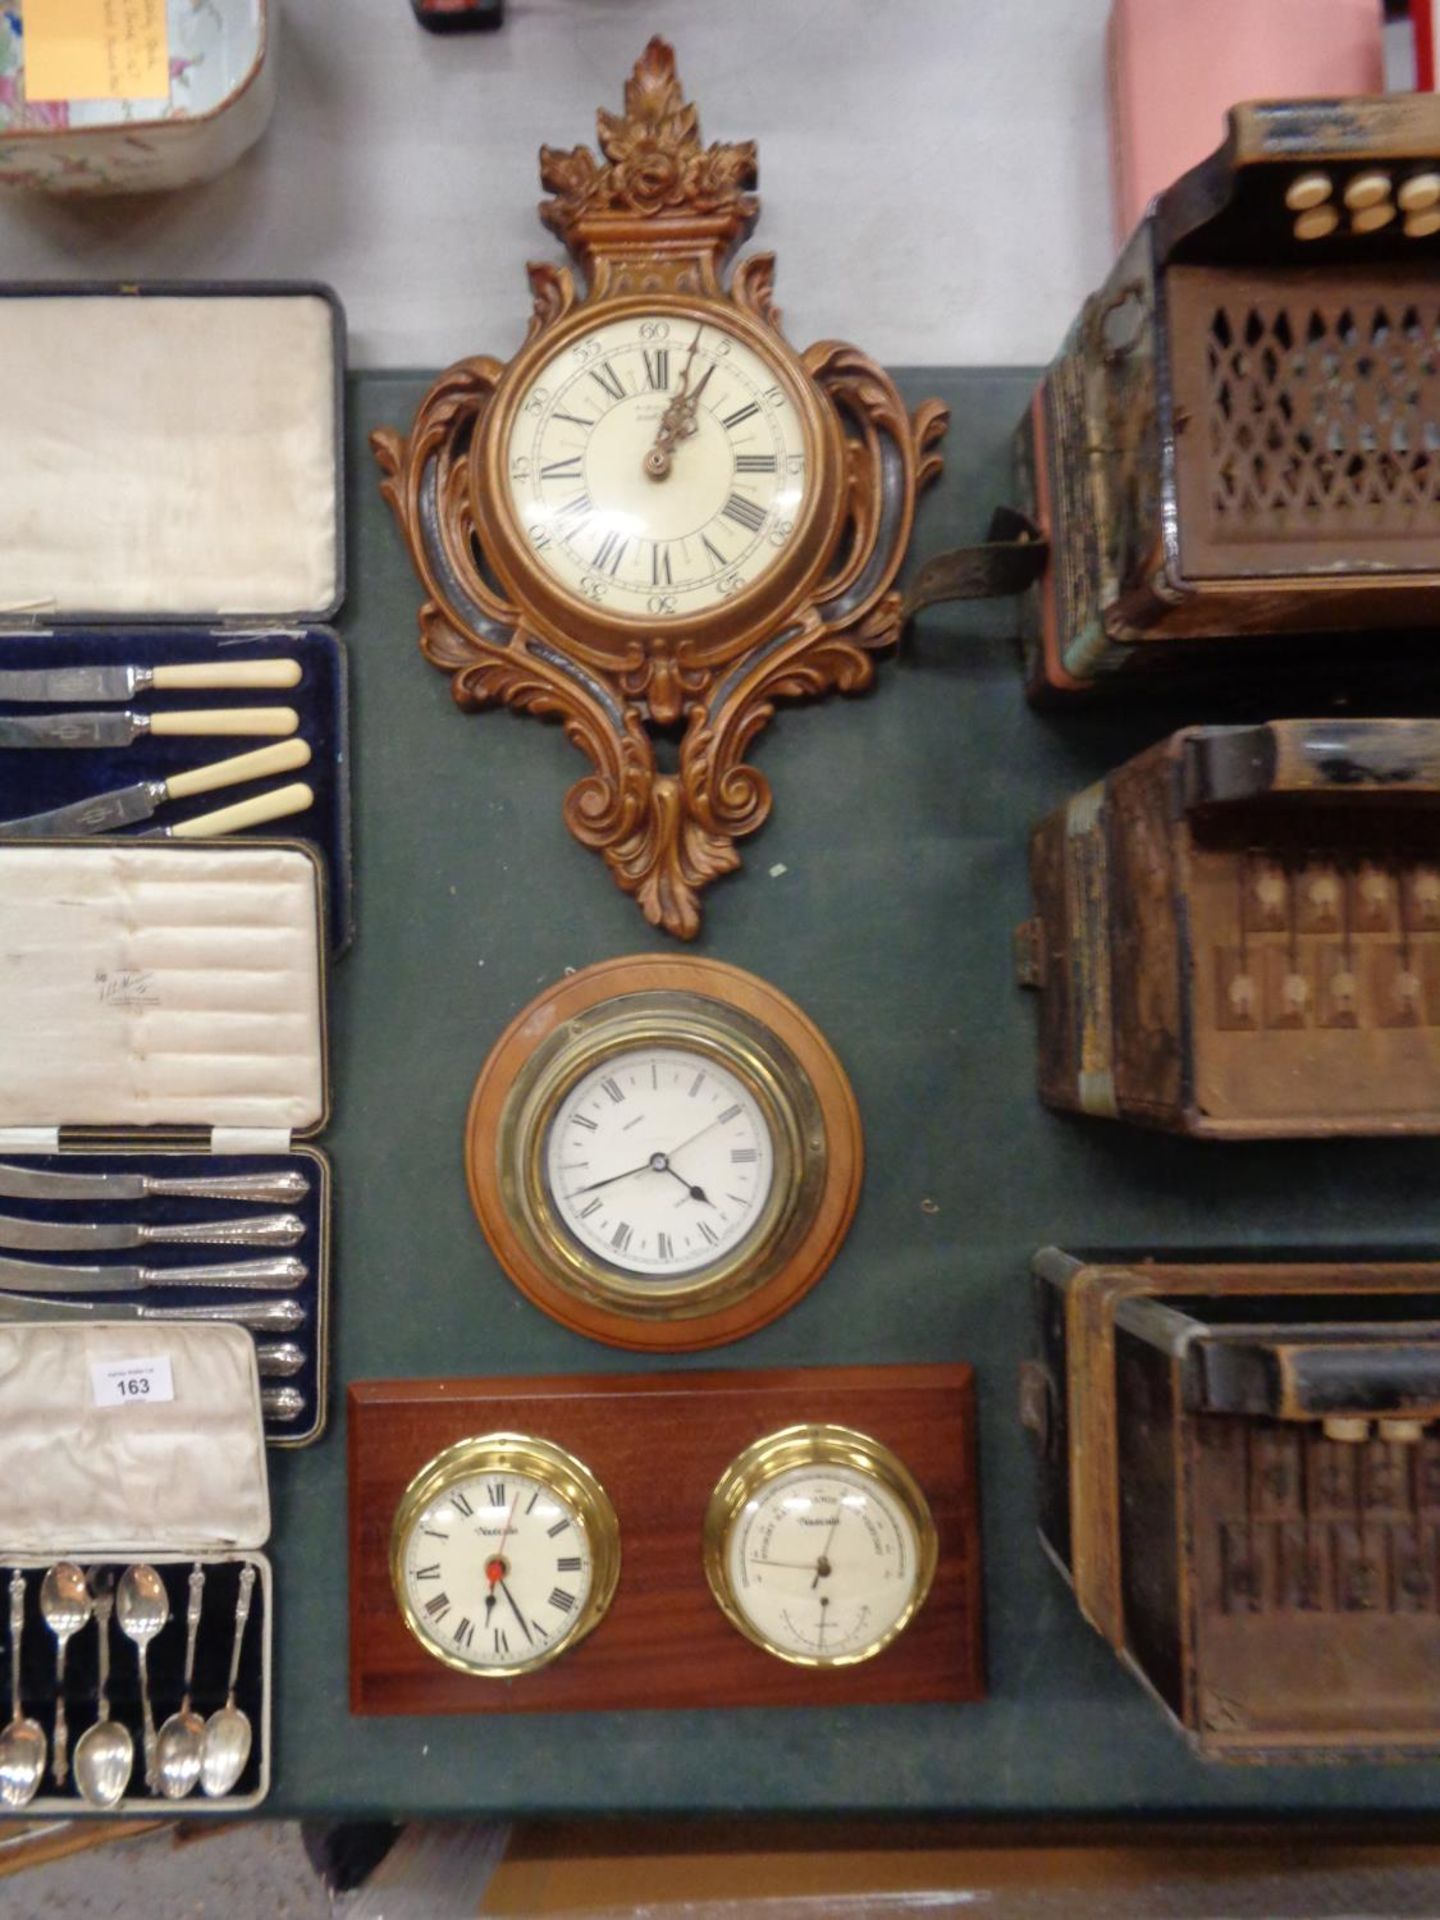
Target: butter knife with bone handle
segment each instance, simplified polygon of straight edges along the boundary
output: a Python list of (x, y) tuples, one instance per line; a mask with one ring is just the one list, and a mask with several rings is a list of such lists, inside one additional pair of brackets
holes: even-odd
[(0, 1292), (0, 1324), (130, 1321), (198, 1321), (235, 1323), (255, 1332), (290, 1333), (305, 1325), (307, 1312), (297, 1301), (287, 1299), (249, 1300), (193, 1306), (151, 1306), (131, 1302), (108, 1300), (93, 1302)]
[(283, 1247), (294, 1246), (304, 1235), (305, 1223), (294, 1213), (275, 1213), (217, 1220), (173, 1221), (152, 1224), (140, 1222), (53, 1221), (0, 1215), (0, 1247), (32, 1251), (104, 1251), (142, 1247), (156, 1244)]
[(303, 781), (271, 788), (247, 800), (168, 826), (146, 828), (133, 838), (140, 840), (167, 839), (215, 838), (307, 811), (314, 801), (313, 789)]
[(56, 808), (0, 822), (0, 836), (22, 838), (93, 835), (110, 832), (151, 817), (163, 804), (296, 769), (311, 761), (309, 743), (297, 737), (219, 761), (98, 794)]
[(0, 1162), (0, 1198), (88, 1202), (125, 1201), (164, 1197), (285, 1205), (297, 1203), (308, 1195), (310, 1187), (307, 1177), (296, 1169), (281, 1169), (271, 1173), (182, 1177), (127, 1173), (97, 1173), (33, 1169)]
[(82, 749), (127, 747), (140, 737), (190, 737), (220, 735), (288, 736), (298, 731), (300, 715), (291, 707), (273, 706), (253, 708), (229, 707), (178, 710), (150, 713), (131, 710), (15, 715), (0, 715), (0, 748), (65, 748)]
[(213, 1287), (240, 1290), (290, 1289), (299, 1286), (309, 1273), (303, 1261), (293, 1256), (283, 1255), (266, 1259), (187, 1266), (148, 1267), (126, 1264), (88, 1266), (26, 1261), (0, 1255), (0, 1291), (41, 1295), (130, 1293), (155, 1288), (186, 1287)]
[(302, 669), (299, 662), (287, 656), (148, 666), (118, 665), (85, 665), (39, 669), (0, 670), (0, 702), (61, 704), (90, 703), (122, 703), (143, 692), (225, 689), (288, 689), (301, 683)]

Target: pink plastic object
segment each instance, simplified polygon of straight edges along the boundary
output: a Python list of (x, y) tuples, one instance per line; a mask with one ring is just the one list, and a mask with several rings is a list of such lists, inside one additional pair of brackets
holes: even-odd
[(1109, 82), (1116, 244), (1127, 239), (1151, 198), (1221, 144), (1226, 109), (1240, 101), (1377, 93), (1383, 90), (1381, 0), (1113, 0), (1108, 32)]

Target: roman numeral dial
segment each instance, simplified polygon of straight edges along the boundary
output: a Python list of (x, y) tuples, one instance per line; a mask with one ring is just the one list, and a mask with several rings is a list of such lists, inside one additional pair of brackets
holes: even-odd
[(396, 1519), (392, 1564), (397, 1599), (407, 1623), (424, 1648), (446, 1664), (475, 1675), (516, 1675), (553, 1658), (591, 1629), (608, 1603), (618, 1571), (619, 1535), (614, 1510), (586, 1467), (551, 1442), (510, 1434), (498, 1434), (453, 1446), (424, 1469), (407, 1491)]
[(804, 418), (788, 371), (721, 326), (657, 313), (608, 322), (556, 350), (520, 398), (505, 451), (511, 506), (534, 563), (576, 599), (602, 611), (651, 623), (686, 618), (722, 605), (765, 578), (782, 559), (805, 515), (811, 483)]
[(767, 1223), (775, 1175), (774, 1147), (764, 1105), (749, 1082), (724, 1061), (677, 1045), (654, 1044), (614, 1052), (564, 1090), (544, 1146), (549, 1203), (564, 1231), (608, 1269), (657, 1283), (684, 1279), (735, 1255)]

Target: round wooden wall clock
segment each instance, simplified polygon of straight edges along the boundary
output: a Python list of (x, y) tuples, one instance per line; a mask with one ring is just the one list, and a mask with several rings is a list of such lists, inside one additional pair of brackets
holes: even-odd
[(755, 254), (722, 280), (724, 262), (758, 219), (754, 143), (701, 145), (695, 108), (683, 100), (669, 46), (653, 39), (627, 85), (623, 115), (599, 114), (601, 151), (541, 149), (542, 216), (582, 269), (583, 291), (568, 267), (531, 265), (534, 310), (526, 343), (510, 362), (474, 356), (447, 370), (425, 396), (408, 437), (386, 429), (371, 436), (384, 484), (424, 586), (420, 644), (466, 709), (501, 704), (559, 720), (592, 767), (567, 795), (564, 820), (655, 924), (688, 939), (699, 929), (699, 890), (741, 862), (735, 844), (769, 815), (770, 786), (745, 756), (780, 699), (869, 686), (875, 650), (897, 641), (903, 617), (894, 582), (908, 543), (918, 490), (938, 473), (947, 409), (929, 400), (910, 415), (886, 372), (852, 346), (824, 341), (800, 355), (785, 342), (771, 297), (773, 257)]
[(477, 1080), (467, 1124), (466, 1162), (472, 1200), (492, 1250), (511, 1279), (548, 1314), (593, 1338), (622, 1347), (684, 1351), (719, 1344), (752, 1332), (793, 1305), (823, 1274), (844, 1238), (857, 1204), (864, 1156), (858, 1112), (845, 1072), (824, 1037), (792, 1001), (753, 975), (720, 963), (678, 956), (613, 960), (559, 981), (524, 1009), (497, 1043)]

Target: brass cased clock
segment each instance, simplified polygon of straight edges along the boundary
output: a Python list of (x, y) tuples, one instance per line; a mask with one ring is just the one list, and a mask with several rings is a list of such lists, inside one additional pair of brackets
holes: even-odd
[(857, 1204), (864, 1155), (858, 1110), (842, 1066), (823, 1036), (792, 1001), (753, 975), (720, 963), (674, 955), (606, 961), (563, 979), (529, 1003), (498, 1041), (476, 1082), (467, 1124), (466, 1161), (472, 1200), (490, 1245), (510, 1278), (545, 1312), (595, 1339), (630, 1348), (692, 1350), (743, 1337), (790, 1307), (820, 1278), (841, 1244)]
[(544, 1667), (578, 1644), (605, 1616), (618, 1584), (621, 1552), (619, 1524), (612, 1502), (587, 1466), (568, 1451), (543, 1437), (497, 1431), (457, 1442), (434, 1457), (411, 1479), (397, 1510), (391, 1534), (390, 1568), (393, 1591), (407, 1627), (426, 1652), (446, 1666), (480, 1679), (508, 1679)]
[(583, 272), (583, 291), (568, 267), (531, 265), (534, 310), (526, 343), (510, 362), (472, 357), (447, 370), (425, 396), (408, 437), (385, 429), (371, 436), (391, 503), (422, 579), (421, 646), (467, 709), (502, 704), (557, 719), (593, 767), (569, 792), (564, 819), (655, 924), (687, 939), (699, 931), (699, 890), (741, 862), (735, 844), (769, 815), (770, 786), (745, 756), (779, 699), (869, 686), (874, 652), (898, 639), (903, 615), (894, 582), (907, 547), (918, 490), (938, 473), (947, 409), (929, 400), (911, 416), (886, 372), (851, 346), (824, 341), (800, 355), (785, 342), (771, 297), (773, 257), (755, 254), (722, 281), (722, 265), (759, 216), (754, 143), (700, 145), (696, 108), (683, 102), (670, 47), (653, 39), (627, 84), (624, 115), (599, 114), (601, 161), (587, 148), (541, 150), (542, 220), (560, 236)]
[(705, 1574), (718, 1605), (737, 1630), (766, 1652), (791, 1664), (823, 1668), (851, 1666), (886, 1650), (908, 1626), (930, 1591), (938, 1560), (938, 1535), (928, 1502), (914, 1475), (889, 1447), (851, 1428), (829, 1423), (793, 1426), (757, 1439), (733, 1461), (715, 1488), (703, 1524)]

